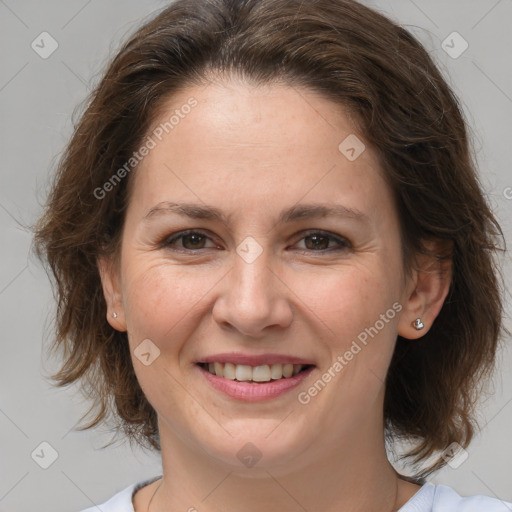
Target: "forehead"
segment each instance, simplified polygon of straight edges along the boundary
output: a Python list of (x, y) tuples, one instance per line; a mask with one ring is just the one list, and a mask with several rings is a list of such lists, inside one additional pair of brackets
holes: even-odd
[(161, 201), (183, 199), (239, 209), (284, 204), (288, 206), (304, 200), (309, 203), (316, 201), (336, 202), (371, 213), (390, 206), (390, 195), (376, 156), (364, 140), (346, 110), (317, 93), (283, 84), (257, 86), (233, 82), (224, 82), (186, 88), (172, 96), (148, 132), (155, 145), (138, 165), (135, 176), (133, 201), (140, 208), (148, 208)]

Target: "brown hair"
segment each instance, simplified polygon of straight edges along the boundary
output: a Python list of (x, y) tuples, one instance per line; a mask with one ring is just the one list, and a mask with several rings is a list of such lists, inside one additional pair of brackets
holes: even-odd
[[(401, 224), (404, 270), (413, 268), (415, 255), (426, 251), (425, 240), (445, 240), (452, 249), (438, 258), (451, 258), (453, 275), (449, 295), (429, 332), (416, 342), (399, 337), (387, 377), (384, 411), (387, 436), (412, 440), (416, 445), (406, 454), (419, 464), (456, 441), (465, 448), (475, 434), (474, 407), (483, 383), (492, 373), (498, 343), (503, 333), (499, 272), (495, 257), (504, 235), (490, 210), (479, 183), (460, 104), (423, 47), (411, 34), (379, 13), (351, 0), (177, 0), (140, 28), (117, 53), (90, 98), (64, 154), (61, 158), (45, 211), (36, 226), (35, 243), (38, 257), (48, 259), (58, 294), (56, 338), (51, 348), (61, 350), (65, 361), (53, 378), (60, 387), (78, 380), (93, 403), (86, 415), (98, 408), (87, 429), (111, 415), (131, 441), (136, 440), (140, 445), (160, 449), (156, 413), (141, 391), (132, 366), (126, 334), (109, 326), (96, 259), (101, 254), (117, 255), (132, 172), (99, 199), (95, 193), (134, 155), (164, 105), (174, 93), (190, 84), (202, 84), (215, 74), (229, 73), (258, 84), (282, 82), (312, 90), (355, 113), (364, 138), (376, 151), (395, 198)], [(418, 474), (424, 476), (445, 464), (441, 456)]]

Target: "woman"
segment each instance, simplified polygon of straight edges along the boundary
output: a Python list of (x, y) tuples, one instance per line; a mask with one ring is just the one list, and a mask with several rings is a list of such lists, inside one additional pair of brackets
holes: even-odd
[[(502, 302), (494, 259), (502, 233), (479, 187), (458, 102), (424, 49), (410, 34), (373, 10), (350, 0), (213, 0), (178, 0), (141, 28), (120, 50), (96, 88), (69, 144), (35, 237), (40, 257), (47, 257), (60, 294), (56, 346), (65, 349), (65, 363), (54, 379), (62, 386), (80, 379), (99, 408), (88, 428), (102, 421), (112, 409), (129, 439), (162, 452), (162, 476), (130, 486), (99, 507), (104, 511), (224, 510), (335, 511), (505, 511), (512, 505), (492, 497), (460, 497), (452, 488), (425, 483), (425, 477), (463, 453), (476, 430), (472, 411), (480, 385), (492, 369), (502, 331)], [(408, 455), (417, 468), (414, 479), (398, 474), (387, 458), (386, 440), (412, 440)]]

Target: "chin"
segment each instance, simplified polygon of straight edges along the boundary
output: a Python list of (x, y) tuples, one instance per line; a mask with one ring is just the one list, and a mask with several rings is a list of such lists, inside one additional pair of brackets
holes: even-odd
[(304, 429), (296, 429), (297, 423), (290, 425), (281, 418), (273, 420), (263, 420), (259, 418), (232, 421), (225, 425), (226, 430), (232, 435), (227, 434), (214, 438), (210, 438), (213, 427), (203, 438), (203, 449), (214, 458), (229, 466), (229, 470), (248, 476), (258, 476), (259, 470), (275, 470), (281, 466), (291, 465), (296, 466), (296, 459), (301, 456), (314, 440), (314, 435), (309, 440), (304, 438)]

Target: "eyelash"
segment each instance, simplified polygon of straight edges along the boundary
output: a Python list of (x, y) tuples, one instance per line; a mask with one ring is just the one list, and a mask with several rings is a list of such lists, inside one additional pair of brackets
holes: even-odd
[[(331, 249), (316, 250), (308, 249), (301, 250), (298, 252), (307, 253), (318, 253), (322, 254), (336, 252), (351, 249), (352, 247), (351, 243), (345, 238), (320, 230), (310, 230), (302, 234), (304, 235), (299, 241), (314, 235), (319, 235), (323, 238), (326, 238), (339, 244), (339, 248)], [(163, 240), (160, 247), (187, 254), (196, 254), (203, 249), (207, 250), (212, 248), (195, 249), (177, 249), (172, 247), (172, 244), (179, 240), (191, 235), (199, 235), (208, 239), (211, 240), (211, 238), (203, 232), (198, 230), (187, 230), (172, 235)]]

